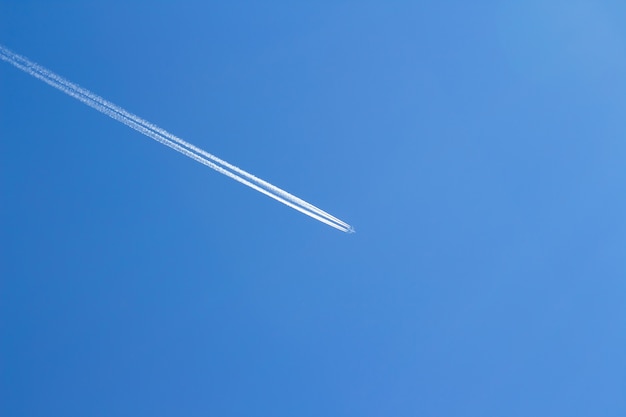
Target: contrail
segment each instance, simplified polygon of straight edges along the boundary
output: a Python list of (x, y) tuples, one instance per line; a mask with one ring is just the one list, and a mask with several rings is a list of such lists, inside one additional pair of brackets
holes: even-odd
[(0, 44), (0, 58), (27, 73), (106, 115), (171, 148), (215, 170), (300, 212), (343, 232), (354, 233), (354, 228), (348, 224), (313, 205), (211, 154), (191, 144), (138, 116), (125, 110), (90, 91), (19, 55)]

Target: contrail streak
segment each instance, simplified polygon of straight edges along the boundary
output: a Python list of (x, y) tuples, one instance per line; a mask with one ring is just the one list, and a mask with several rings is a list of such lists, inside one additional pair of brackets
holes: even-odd
[(162, 144), (167, 146), (235, 180), (278, 201), (338, 230), (350, 233), (354, 232), (353, 227), (339, 219), (311, 204), (251, 174), (191, 144), (138, 116), (129, 112), (86, 89), (19, 55), (0, 45), (0, 58), (8, 63), (110, 117), (130, 127)]

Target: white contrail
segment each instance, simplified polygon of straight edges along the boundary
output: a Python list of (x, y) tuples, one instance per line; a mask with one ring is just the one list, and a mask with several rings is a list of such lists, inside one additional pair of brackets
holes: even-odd
[[(185, 141), (149, 122), (133, 114), (95, 94), (63, 78), (17, 54), (8, 51), (12, 56), (16, 62), (14, 65), (52, 85), (93, 107), (92, 105), (66, 90), (70, 90), (75, 93), (97, 103), (110, 110), (132, 120), (140, 125), (161, 135), (196, 153), (200, 154), (206, 158), (228, 170), (233, 171), (264, 188), (310, 210), (330, 219), (346, 228), (351, 228), (348, 224), (336, 218), (314, 206), (263, 180), (227, 162), (222, 160), (211, 154)], [(111, 117), (111, 114), (98, 107), (98, 109)], [(34, 74), (35, 73), (41, 75), (41, 78)], [(49, 82), (48, 80), (56, 82)]]
[(22, 56), (14, 53), (0, 44), (0, 58), (27, 73), (108, 116), (173, 149), (231, 178), (328, 225), (344, 232), (354, 232), (353, 228), (348, 224), (313, 205), (255, 176), (187, 142), (151, 123), (131, 113), (84, 88), (71, 82)]
[(318, 214), (317, 212), (313, 213), (279, 196), (273, 195), (269, 191), (258, 186), (234, 174), (179, 145), (168, 140), (139, 124), (122, 116), (99, 104), (59, 84), (52, 80), (46, 78), (41, 74), (32, 71), (28, 68), (16, 63), (15, 66), (25, 71), (84, 103), (92, 107), (114, 119), (175, 150), (223, 174), (287, 205), (324, 223), (343, 231), (351, 232), (351, 230), (345, 230), (345, 227), (338, 225), (327, 218)]

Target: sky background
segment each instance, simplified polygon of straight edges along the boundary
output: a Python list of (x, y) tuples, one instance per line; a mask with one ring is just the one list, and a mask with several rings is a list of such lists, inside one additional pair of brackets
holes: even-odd
[(357, 234), (345, 234), (317, 222), (168, 149), (1, 61), (0, 73), (0, 416), (626, 416), (626, 4), (618, 0), (436, 1), (160, 1), (0, 1), (0, 43), (200, 147), (291, 192), (355, 226)]

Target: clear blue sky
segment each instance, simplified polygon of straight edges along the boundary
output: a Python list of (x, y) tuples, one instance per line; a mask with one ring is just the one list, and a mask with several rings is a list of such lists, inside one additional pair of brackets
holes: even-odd
[(521, 416), (625, 416), (626, 405), (626, 4), (618, 0), (442, 1), (290, 1), (242, 2), (0, 1), (0, 43), (195, 144), (311, 202), (356, 226), (354, 236), (333, 230), (168, 149), (0, 61), (0, 416)]

